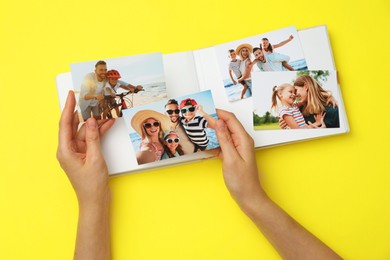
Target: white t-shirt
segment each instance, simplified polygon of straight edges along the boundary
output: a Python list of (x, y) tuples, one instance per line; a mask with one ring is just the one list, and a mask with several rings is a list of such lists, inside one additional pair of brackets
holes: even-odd
[[(246, 71), (246, 67), (248, 63), (249, 62), (250, 62), (249, 58), (248, 58), (243, 61), (241, 61), (240, 66), (240, 70), (243, 76), (244, 74), (245, 76)], [(247, 79), (244, 80), (249, 80), (252, 78), (250, 77), (247, 78)]]
[[(104, 82), (97, 82), (96, 92), (94, 93), (98, 94), (102, 94), (103, 90), (103, 88)], [(90, 106), (94, 106), (98, 105), (99, 101), (95, 99), (94, 99), (92, 100), (91, 101)]]
[(113, 90), (115, 94), (119, 88), (121, 84), (119, 82), (113, 87), (111, 86), (109, 82), (107, 82), (104, 88), (104, 95), (107, 96), (111, 96), (111, 92), (110, 94), (109, 89)]

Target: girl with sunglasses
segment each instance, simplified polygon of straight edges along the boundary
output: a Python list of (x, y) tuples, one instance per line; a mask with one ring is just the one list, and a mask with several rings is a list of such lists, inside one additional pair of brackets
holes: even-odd
[(169, 123), (167, 117), (160, 113), (152, 110), (141, 110), (136, 113), (133, 117), (131, 121), (132, 128), (139, 134), (142, 140), (140, 144), (139, 150), (136, 154), (138, 164), (141, 164), (153, 162), (161, 160), (161, 158), (164, 152), (163, 141), (164, 132), (169, 128)]
[(162, 159), (166, 159), (176, 157), (178, 157), (184, 154), (184, 153), (180, 144), (180, 140), (178, 134), (174, 131), (167, 131), (164, 135), (164, 151), (165, 151), (161, 158)]

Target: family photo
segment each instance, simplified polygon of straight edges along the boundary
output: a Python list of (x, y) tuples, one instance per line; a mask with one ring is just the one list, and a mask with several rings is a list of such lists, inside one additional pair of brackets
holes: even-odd
[(215, 50), (224, 87), (229, 101), (236, 101), (253, 96), (252, 89), (252, 84), (251, 73), (257, 71), (288, 71), (307, 70), (307, 65), (295, 26), (286, 28), (224, 44), (216, 46)]
[(97, 120), (102, 119), (122, 117), (124, 110), (134, 107), (158, 101), (166, 98), (167, 94), (163, 67), (162, 54), (158, 53), (150, 54), (101, 60), (72, 64), (71, 69), (72, 78), (78, 103), (80, 120), (84, 121), (93, 116)]
[(253, 93), (253, 116), (254, 130), (300, 129), (340, 128), (338, 104), (339, 97), (337, 89), (337, 76), (336, 71), (301, 71), (279, 72), (257, 72), (252, 74), (254, 82)]
[(137, 159), (139, 165), (182, 156), (219, 147), (215, 132), (209, 125), (217, 120), (217, 116), (212, 96), (210, 91), (204, 91), (198, 93), (161, 101), (123, 111), (125, 121), (128, 131)]

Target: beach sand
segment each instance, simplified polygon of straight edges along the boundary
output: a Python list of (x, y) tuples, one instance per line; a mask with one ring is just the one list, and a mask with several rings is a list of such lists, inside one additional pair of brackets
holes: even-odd
[(133, 107), (144, 105), (155, 102), (165, 99), (166, 99), (166, 96), (162, 97), (156, 96), (144, 96), (135, 94), (133, 97), (130, 95), (128, 95), (128, 98), (133, 101)]

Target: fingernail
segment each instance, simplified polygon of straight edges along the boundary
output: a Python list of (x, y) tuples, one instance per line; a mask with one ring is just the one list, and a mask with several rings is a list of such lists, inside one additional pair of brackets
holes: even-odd
[(219, 119), (218, 121), (217, 119), (217, 129), (220, 131), (224, 131), (226, 127), (226, 125), (223, 120)]
[(86, 123), (87, 123), (87, 127), (91, 129), (95, 129), (97, 126), (96, 120), (93, 118), (89, 118)]

